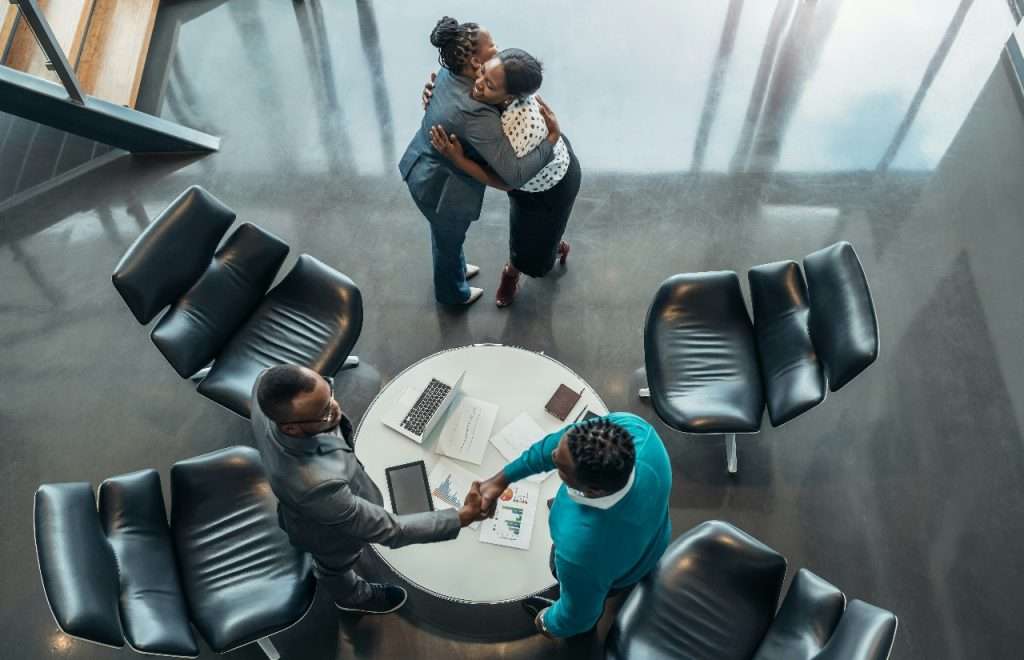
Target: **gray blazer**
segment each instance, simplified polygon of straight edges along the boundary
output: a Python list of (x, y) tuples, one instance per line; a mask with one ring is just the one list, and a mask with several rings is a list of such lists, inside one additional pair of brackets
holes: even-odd
[(436, 79), (432, 97), (420, 127), (400, 160), (399, 169), (415, 200), (421, 205), (433, 210), (438, 216), (462, 220), (476, 220), (479, 215), (486, 186), (451, 165), (448, 160), (436, 152), (431, 143), (429, 131), (434, 124), (441, 124), (448, 133), (457, 135), (468, 157), (491, 168), (509, 187), (518, 188), (535, 176), (553, 157), (553, 147), (546, 141), (522, 158), (518, 158), (503, 131), (498, 110), (494, 107), (476, 101), (470, 96), (473, 80), (441, 69)]
[(339, 569), (354, 562), (367, 541), (397, 548), (408, 544), (454, 539), (461, 530), (457, 510), (449, 509), (436, 512), (396, 516), (384, 508), (381, 494), (354, 454), (351, 442), (352, 424), (344, 415), (337, 429), (306, 438), (296, 438), (283, 433), (260, 409), (255, 394), (259, 384), (259, 377), (253, 391), (251, 421), (256, 443), (269, 477), (271, 488), (279, 501), (279, 522), (295, 546), (314, 555), (320, 562)]

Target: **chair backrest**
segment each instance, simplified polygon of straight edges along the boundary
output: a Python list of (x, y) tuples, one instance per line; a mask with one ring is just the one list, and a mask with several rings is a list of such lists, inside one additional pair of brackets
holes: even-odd
[(854, 600), (848, 606), (828, 643), (818, 655), (814, 656), (814, 660), (885, 660), (890, 656), (894, 641), (898, 624), (897, 617), (891, 612), (859, 600)]
[(774, 615), (786, 570), (786, 561), (780, 554), (728, 523), (713, 521), (704, 523), (685, 533), (669, 547), (655, 571), (641, 582), (624, 604), (616, 620), (609, 641), (612, 657), (656, 660), (678, 658), (697, 660), (749, 660), (759, 645)]
[(809, 309), (807, 290), (799, 265), (794, 261), (783, 261), (753, 267), (748, 273), (760, 370), (765, 390), (769, 416), (773, 425), (778, 426), (812, 408), (823, 400), (826, 394), (824, 373), (811, 339), (808, 324)]
[(119, 576), (114, 554), (105, 537), (98, 518), (93, 492), (89, 482), (44, 484), (36, 491), (34, 517), (36, 550), (44, 591), (51, 610), (60, 629), (71, 636), (119, 648), (125, 644), (119, 621)]
[(120, 574), (120, 616), (125, 636), (132, 648), (148, 653), (177, 656), (197, 656), (199, 650), (189, 622), (189, 615), (180, 582), (169, 531), (159, 475), (156, 470), (149, 469), (108, 479), (101, 483), (98, 493), (99, 514), (106, 536), (116, 556)]
[(753, 660), (812, 660), (827, 643), (841, 617), (846, 604), (845, 596), (838, 588), (806, 569), (801, 569), (791, 582), (789, 590)]
[(272, 492), (258, 452), (250, 447), (231, 447), (176, 463), (171, 470), (172, 509), (171, 528), (184, 589), (195, 626), (214, 651), (225, 652), (289, 626), (308, 609), (316, 592), (310, 557), (293, 546), (277, 523), (277, 501)]
[(809, 328), (814, 346), (825, 367), (830, 389), (837, 391), (876, 360), (879, 348), (878, 326), (870, 290), (861, 264), (851, 244), (845, 241), (836, 243), (806, 256), (804, 260), (810, 303)]
[(214, 358), (258, 306), (289, 252), (289, 247), (277, 237), (249, 223), (244, 223), (230, 235), (196, 283), (174, 303), (153, 329), (152, 339), (160, 351), (182, 377), (190, 377)]
[(235, 219), (235, 213), (212, 195), (198, 186), (191, 186), (175, 199), (140, 235), (129, 248), (116, 267), (112, 277), (113, 283), (139, 322), (147, 325), (162, 309), (175, 301), (191, 287), (207, 268), (217, 245)]

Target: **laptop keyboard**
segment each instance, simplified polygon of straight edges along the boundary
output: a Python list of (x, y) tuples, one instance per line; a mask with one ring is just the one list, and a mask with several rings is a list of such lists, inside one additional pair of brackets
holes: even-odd
[(444, 399), (451, 390), (451, 387), (433, 378), (421, 394), (401, 423), (401, 427), (418, 436), (422, 435), (425, 427)]

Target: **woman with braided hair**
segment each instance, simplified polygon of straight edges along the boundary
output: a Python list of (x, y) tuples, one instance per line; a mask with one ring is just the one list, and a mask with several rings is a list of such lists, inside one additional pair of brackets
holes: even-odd
[(433, 276), (436, 300), (445, 304), (468, 305), (480, 298), (482, 290), (468, 285), (467, 280), (479, 272), (479, 268), (466, 264), (463, 249), (466, 231), (479, 216), (486, 184), (456, 167), (431, 145), (430, 127), (443, 126), (446, 133), (457, 137), (464, 149), (464, 158), (486, 167), (491, 176), (511, 188), (518, 188), (535, 177), (553, 158), (558, 135), (557, 123), (548, 127), (551, 135), (521, 158), (506, 137), (498, 108), (473, 98), (472, 92), (477, 71), (497, 51), (488, 31), (476, 23), (460, 23), (451, 17), (443, 17), (430, 34), (431, 44), (438, 48), (442, 68), (435, 80), (430, 101), (419, 130), (408, 146), (399, 164), (399, 169), (417, 206), (430, 224), (433, 259)]

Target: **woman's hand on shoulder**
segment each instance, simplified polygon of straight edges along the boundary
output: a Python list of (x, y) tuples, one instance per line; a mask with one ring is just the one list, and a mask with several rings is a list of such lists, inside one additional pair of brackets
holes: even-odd
[(547, 141), (553, 145), (557, 143), (561, 136), (559, 124), (556, 115), (549, 105), (544, 101), (540, 95), (536, 95), (535, 97), (540, 107), (540, 111), (548, 129), (548, 134)]
[(435, 82), (437, 76), (436, 72), (432, 72), (429, 77), (428, 81), (425, 83), (422, 95), (422, 103), (424, 111), (426, 111), (429, 105), (433, 92)]
[(460, 161), (464, 156), (464, 151), (455, 133), (448, 135), (440, 125), (435, 125), (430, 129), (431, 137), (431, 142), (434, 148), (443, 156), (455, 162)]

